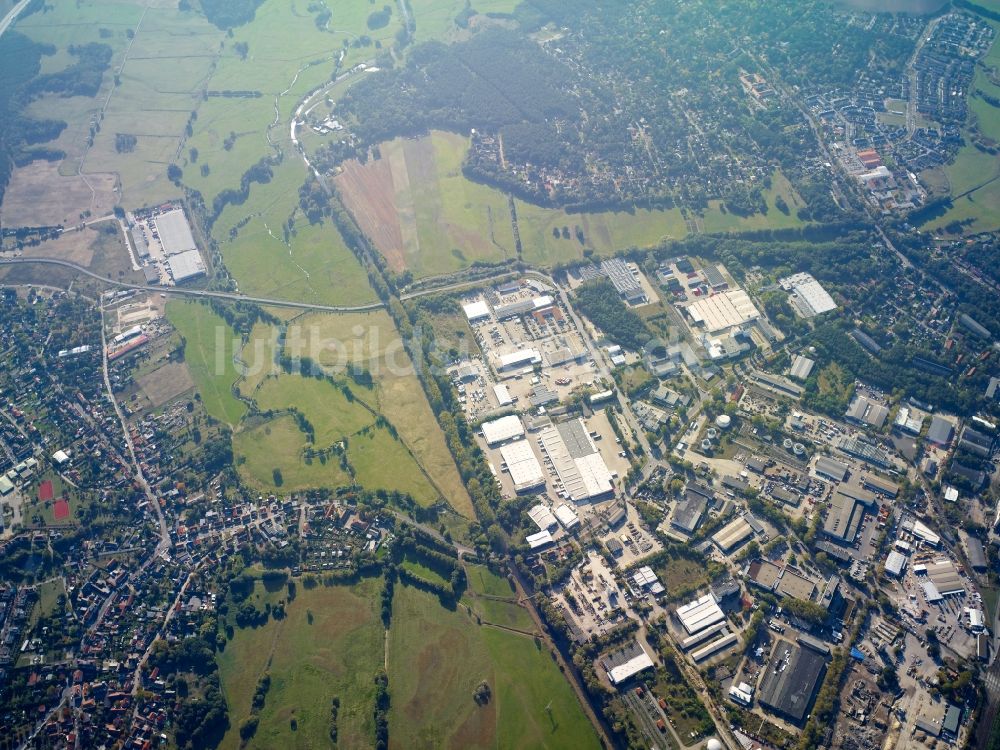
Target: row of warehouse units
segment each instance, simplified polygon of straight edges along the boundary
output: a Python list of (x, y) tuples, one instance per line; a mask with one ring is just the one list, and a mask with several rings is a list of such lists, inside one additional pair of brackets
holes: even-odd
[[(609, 469), (583, 419), (578, 418), (567, 421), (554, 423), (546, 419), (532, 423), (539, 454), (555, 475), (554, 483), (558, 497), (578, 504), (608, 498), (614, 495), (615, 473)], [(526, 433), (522, 419), (516, 415), (508, 415), (481, 424), (482, 434), (488, 446), (499, 449), (504, 462), (501, 468), (509, 473), (517, 491), (530, 491), (546, 484), (545, 472), (531, 443), (525, 439)]]

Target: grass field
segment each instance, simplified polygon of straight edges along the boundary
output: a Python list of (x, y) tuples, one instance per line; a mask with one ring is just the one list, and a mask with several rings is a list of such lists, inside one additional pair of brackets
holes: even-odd
[[(942, 169), (955, 204), (947, 213), (924, 224), (923, 228), (934, 231), (942, 230), (956, 222), (961, 225), (961, 232), (967, 234), (994, 230), (1000, 227), (1000, 157), (982, 152), (973, 145), (972, 133), (967, 131), (965, 135), (966, 143), (959, 152), (954, 162)], [(992, 97), (1000, 97), (1000, 87), (993, 83), (984, 69), (978, 66), (968, 101), (971, 116), (982, 136), (1000, 142), (1000, 111), (976, 93), (980, 92)], [(1000, 69), (1000, 45), (995, 42), (981, 64), (990, 69)], [(995, 32), (1000, 33), (1000, 24), (992, 22)]]
[[(650, 247), (668, 239), (679, 239), (687, 235), (685, 220), (678, 209), (666, 211), (638, 209), (632, 212), (609, 212), (578, 214), (567, 214), (564, 210), (543, 208), (517, 200), (516, 207), (524, 261), (545, 266), (581, 259), (586, 248), (602, 255), (612, 255), (615, 251), (633, 247)], [(583, 230), (584, 242), (580, 243), (574, 235), (577, 225)], [(563, 239), (561, 229), (567, 227), (571, 237)], [(560, 230), (560, 238), (554, 238), (554, 229)]]
[[(737, 216), (731, 213), (724, 213), (719, 201), (711, 201), (702, 221), (702, 232), (714, 233), (766, 229), (794, 228), (803, 226), (803, 222), (796, 215), (797, 210), (804, 207), (804, 203), (787, 179), (779, 170), (772, 175), (771, 187), (765, 194), (768, 210), (766, 214), (756, 214), (746, 217)], [(778, 197), (783, 198), (789, 210), (788, 214), (779, 211), (775, 204)]]
[(316, 447), (326, 448), (345, 437), (351, 436), (375, 421), (375, 417), (358, 402), (349, 402), (341, 390), (329, 382), (296, 374), (283, 374), (276, 378), (267, 380), (256, 393), (256, 402), (261, 411), (278, 411), (294, 408), (306, 415), (315, 430)]
[[(306, 180), (306, 168), (298, 161), (287, 160), (274, 169), (274, 177), (270, 183), (253, 185), (246, 204), (227, 207), (213, 230), (220, 243), (226, 265), (237, 281), (242, 292), (253, 295), (331, 305), (357, 305), (377, 301), (364, 270), (344, 243), (339, 233), (329, 221), (321, 225), (310, 225), (298, 210), (298, 189)], [(294, 232), (285, 245), (282, 227), (296, 213)], [(247, 223), (239, 229), (235, 240), (229, 241), (229, 229), (243, 222)]]
[[(397, 586), (393, 606), (393, 620), (389, 637), (389, 677), (393, 701), (390, 716), (390, 746), (396, 748), (514, 748), (534, 747), (597, 748), (598, 742), (569, 685), (544, 649), (538, 650), (532, 638), (477, 625), (460, 606), (456, 612), (441, 607), (435, 597), (410, 587)], [(473, 690), (483, 680), (487, 680), (493, 695), (489, 704), (480, 707), (473, 701)]]
[[(339, 748), (370, 747), (374, 744), (374, 675), (383, 663), (383, 629), (375, 609), (381, 580), (367, 578), (356, 585), (307, 589), (299, 584), (297, 598), (287, 605), (287, 619), (270, 622), (256, 629), (240, 629), (218, 658), (220, 673), (229, 708), (231, 729), (219, 747), (230, 750), (240, 747), (239, 726), (249, 715), (252, 696), (260, 675), (267, 669), (272, 680), (256, 735), (246, 747), (253, 748), (312, 748), (332, 746), (328, 736), (331, 698), (338, 696), (341, 702), (338, 716)], [(290, 729), (294, 717), (296, 730)]]
[(223, 319), (214, 313), (208, 305), (195, 302), (169, 301), (166, 306), (167, 318), (185, 340), (185, 359), (208, 414), (221, 422), (236, 426), (246, 411), (246, 407), (232, 394), (232, 387), (238, 376), (233, 360), (233, 353), (239, 349), (239, 338)]
[[(465, 32), (455, 24), (455, 19), (466, 6), (466, 0), (412, 0), (409, 5), (416, 20), (416, 41), (421, 42), (433, 40), (454, 41), (461, 39)], [(507, 14), (513, 12), (521, 0), (481, 0), (473, 5), (477, 13), (484, 15), (488, 13)], [(472, 24), (478, 23), (479, 19), (473, 19)]]
[[(374, 409), (384, 415), (397, 431), (400, 438), (454, 509), (469, 518), (473, 512), (470, 499), (432, 412), (395, 328), (387, 313), (380, 311), (339, 315), (311, 314), (300, 316), (289, 325), (289, 337), (293, 331), (292, 326), (297, 326), (300, 338), (327, 342), (310, 356), (325, 366), (342, 368), (350, 363), (360, 365), (372, 375), (375, 385), (373, 392), (357, 391), (359, 397), (371, 402)], [(357, 455), (359, 476), (370, 468), (366, 458), (370, 458), (372, 473), (380, 472), (377, 452), (371, 451), (364, 455)]]
[(380, 145), (381, 158), (362, 166), (352, 162), (336, 180), (347, 205), (395, 271), (408, 269), (417, 277), (433, 276), (466, 268), (476, 261), (494, 262), (516, 257), (508, 203), (503, 193), (467, 180), (462, 174), (461, 165), (469, 146), (468, 138), (450, 133), (434, 131), (429, 136), (417, 139), (398, 139)]
[(466, 569), (468, 582), (470, 589), (477, 593), (489, 596), (511, 598), (515, 597), (515, 591), (510, 582), (504, 577), (499, 576), (484, 565), (468, 565)]
[[(324, 462), (317, 458), (310, 460), (305, 459), (305, 450), (311, 447), (292, 416), (281, 416), (256, 426), (244, 428), (233, 435), (233, 450), (237, 468), (244, 481), (260, 490), (292, 492), (321, 487), (333, 488), (352, 485), (351, 475), (342, 469), (336, 456), (330, 457)], [(273, 469), (280, 469), (282, 481), (280, 488), (274, 481)]]

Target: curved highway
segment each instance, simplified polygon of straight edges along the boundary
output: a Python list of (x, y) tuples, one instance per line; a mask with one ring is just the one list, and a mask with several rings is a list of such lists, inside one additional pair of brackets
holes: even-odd
[(114, 287), (193, 298), (210, 299), (217, 299), (230, 302), (248, 302), (257, 304), (316, 311), (340, 313), (361, 312), (378, 309), (384, 306), (382, 302), (375, 302), (363, 305), (351, 306), (334, 306), (288, 300), (248, 296), (236, 293), (154, 285), (145, 285), (116, 281), (106, 278), (70, 261), (52, 258), (28, 258), (0, 259), (0, 266), (30, 265), (35, 264), (60, 266), (90, 277)]

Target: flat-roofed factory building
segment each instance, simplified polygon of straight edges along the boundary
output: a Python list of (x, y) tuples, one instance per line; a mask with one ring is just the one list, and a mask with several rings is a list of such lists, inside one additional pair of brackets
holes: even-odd
[(824, 655), (811, 648), (779, 639), (773, 650), (760, 683), (758, 695), (759, 703), (775, 713), (796, 724), (803, 722), (813, 701), (820, 681), (826, 667)]

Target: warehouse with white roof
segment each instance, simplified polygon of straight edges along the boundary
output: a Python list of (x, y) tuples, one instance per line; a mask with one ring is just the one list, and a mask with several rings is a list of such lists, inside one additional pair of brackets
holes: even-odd
[(543, 470), (534, 453), (529, 442), (522, 440), (502, 446), (500, 452), (517, 494), (545, 485), (545, 476)]
[(614, 492), (613, 477), (581, 418), (555, 425), (550, 424), (541, 430), (538, 440), (542, 451), (552, 463), (564, 493), (572, 501), (578, 503), (605, 496)]
[(206, 271), (206, 267), (199, 253), (195, 248), (180, 253), (168, 256), (165, 262), (170, 272), (171, 277), (176, 284), (204, 275)]
[(693, 323), (709, 333), (715, 333), (746, 324), (759, 318), (760, 313), (744, 290), (734, 290), (720, 293), (698, 300), (686, 308)]
[(490, 309), (485, 301), (480, 300), (463, 305), (463, 310), (469, 322), (473, 323), (490, 317)]
[(786, 277), (779, 280), (781, 287), (790, 293), (790, 302), (802, 317), (812, 317), (836, 309), (837, 305), (830, 295), (812, 275), (807, 273), (799, 273), (792, 276)]
[(187, 252), (196, 249), (195, 241), (189, 224), (182, 209), (178, 208), (166, 212), (154, 217), (153, 220), (159, 240), (165, 254), (169, 256)]
[(481, 429), (484, 437), (489, 445), (493, 447), (524, 436), (525, 432), (523, 425), (519, 417), (515, 415), (509, 415), (482, 424)]
[(699, 598), (679, 607), (676, 612), (677, 616), (688, 635), (692, 635), (712, 626), (725, 620), (725, 616), (711, 592)]

